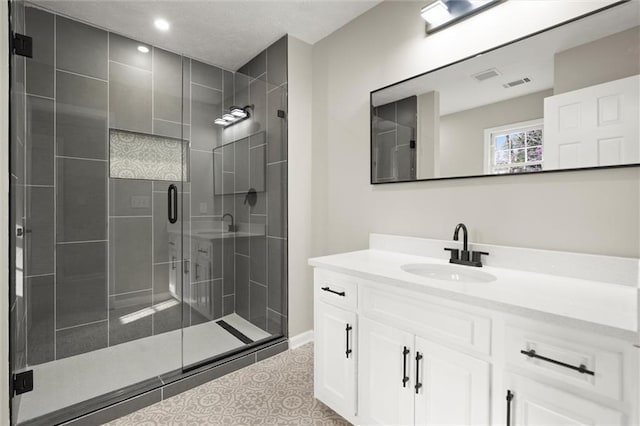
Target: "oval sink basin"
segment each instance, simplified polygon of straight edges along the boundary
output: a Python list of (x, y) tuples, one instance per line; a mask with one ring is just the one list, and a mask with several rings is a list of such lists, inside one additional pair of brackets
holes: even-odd
[(463, 266), (436, 264), (407, 264), (401, 266), (401, 269), (410, 273), (428, 278), (444, 281), (469, 283), (478, 282), (488, 282), (495, 281), (496, 277), (492, 274), (475, 269), (471, 267)]

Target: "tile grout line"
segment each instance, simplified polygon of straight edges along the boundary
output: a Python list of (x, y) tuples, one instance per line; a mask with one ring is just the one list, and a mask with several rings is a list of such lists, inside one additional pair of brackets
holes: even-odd
[(54, 92), (54, 127), (53, 150), (54, 156), (53, 160), (54, 178), (54, 199), (53, 203), (54, 217), (53, 223), (54, 231), (54, 269), (54, 309), (53, 334), (54, 338), (53, 343), (53, 350), (54, 354), (53, 359), (56, 360), (58, 355), (57, 346), (57, 298), (58, 294), (57, 263), (57, 253), (58, 249), (57, 242), (57, 233), (58, 229), (57, 218), (58, 186), (57, 165), (58, 161), (57, 156), (58, 153), (57, 144), (57, 92), (57, 26), (58, 16), (54, 14), (53, 54), (54, 52), (54, 70), (53, 74), (54, 82), (53, 86)]
[[(110, 42), (111, 36), (111, 32), (107, 32), (107, 50), (106, 54), (107, 64), (107, 122), (105, 138), (105, 156), (110, 160), (111, 151), (110, 136), (110, 125), (111, 118), (110, 107), (111, 109), (110, 100), (110, 52), (111, 46)], [(111, 323), (110, 300), (110, 294), (112, 275), (111, 270), (113, 259), (111, 259), (111, 243), (108, 241), (106, 245), (107, 269), (106, 274), (106, 285), (107, 335), (107, 347), (110, 347), (110, 328)], [(111, 202), (110, 198), (111, 188), (110, 175), (111, 177), (110, 161), (108, 164), (107, 185), (107, 215), (110, 215)], [(106, 237), (109, 241), (111, 234), (111, 227), (110, 218), (107, 218), (106, 231)]]

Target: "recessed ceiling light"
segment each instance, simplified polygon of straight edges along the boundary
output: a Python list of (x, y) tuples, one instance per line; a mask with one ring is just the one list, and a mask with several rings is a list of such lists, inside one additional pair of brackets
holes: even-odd
[(141, 45), (137, 47), (137, 50), (142, 53), (147, 53), (149, 52), (149, 48), (145, 46)]
[(155, 27), (160, 30), (162, 31), (166, 31), (169, 30), (170, 26), (169, 22), (167, 20), (160, 18), (159, 18), (154, 21), (154, 23)]
[(428, 22), (429, 24), (436, 25), (444, 22), (450, 18), (450, 15), (448, 7), (442, 0), (438, 0), (426, 6), (421, 10), (421, 14), (424, 20)]

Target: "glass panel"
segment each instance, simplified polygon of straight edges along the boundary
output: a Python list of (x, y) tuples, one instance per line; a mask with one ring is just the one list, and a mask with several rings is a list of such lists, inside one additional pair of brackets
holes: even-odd
[[(257, 72), (253, 74), (233, 73), (195, 61), (191, 62), (190, 86), (190, 121), (184, 120), (191, 128), (191, 219), (185, 230), (185, 238), (190, 238), (190, 274), (183, 305), (184, 317), (183, 358), (185, 366), (215, 359), (286, 333), (287, 315), (286, 294), (287, 206), (287, 97), (286, 76), (277, 76), (278, 70), (286, 70), (286, 55), (276, 55), (281, 51), (286, 52), (286, 44), (269, 50), (270, 73)], [(233, 107), (247, 111), (248, 116), (238, 118), (232, 124), (224, 122), (224, 115), (232, 113)], [(277, 43), (287, 43), (285, 38)]]
[[(35, 47), (33, 59), (11, 58), (15, 81), (12, 87), (12, 166), (15, 227), (25, 226), (24, 238), (15, 239), (15, 265), (12, 280), (13, 299), (11, 348), (14, 372), (27, 368), (34, 370), (34, 390), (13, 399), (15, 423), (44, 417), (46, 423), (58, 423), (161, 384), (160, 376), (181, 370), (183, 246), (182, 231), (184, 218), (189, 217), (190, 187), (188, 168), (188, 130), (182, 124), (182, 57), (34, 7), (26, 7), (23, 20)], [(144, 142), (119, 148), (123, 158), (137, 159), (111, 177), (109, 132), (122, 131)]]

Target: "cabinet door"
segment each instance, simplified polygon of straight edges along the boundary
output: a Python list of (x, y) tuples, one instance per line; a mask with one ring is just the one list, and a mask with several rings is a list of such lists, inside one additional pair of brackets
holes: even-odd
[[(371, 425), (391, 425), (414, 424), (414, 380), (411, 374), (415, 356), (413, 349), (413, 335), (375, 322), (362, 317), (360, 321), (359, 354), (359, 415), (362, 424)], [(409, 380), (402, 380), (405, 376)], [(404, 354), (406, 348), (408, 353)]]
[[(531, 426), (604, 425), (609, 426), (625, 424), (623, 414), (619, 412), (574, 394), (565, 392), (548, 385), (514, 374), (508, 374), (507, 379), (507, 386), (513, 397), (510, 403), (510, 419), (505, 424), (513, 426)], [(501, 397), (508, 404), (506, 390)]]
[(316, 305), (315, 344), (315, 375), (314, 386), (315, 396), (339, 414), (348, 419), (354, 418), (356, 409), (355, 397), (356, 373), (356, 337), (357, 333), (356, 324), (356, 314), (319, 301)]
[(421, 384), (415, 399), (415, 423), (421, 425), (490, 425), (490, 367), (489, 363), (421, 338), (416, 337), (416, 351), (422, 358), (418, 361), (414, 361), (418, 370), (417, 378)]

